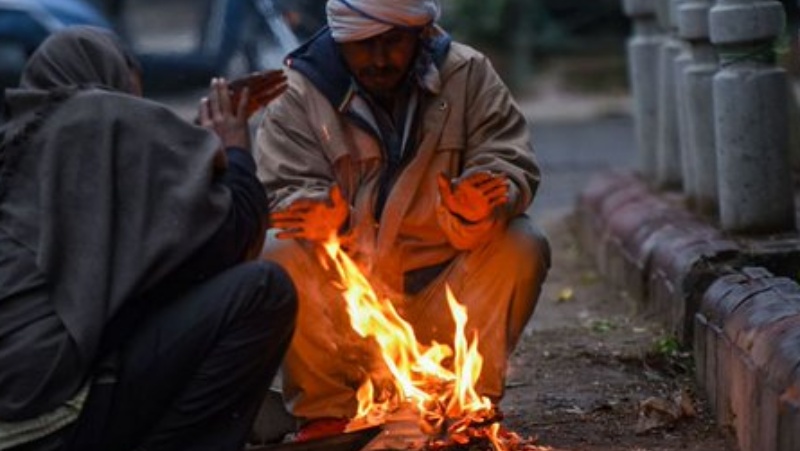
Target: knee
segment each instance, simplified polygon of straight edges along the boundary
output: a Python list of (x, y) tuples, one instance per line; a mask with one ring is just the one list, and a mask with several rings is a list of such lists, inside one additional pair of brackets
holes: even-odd
[(544, 273), (550, 268), (551, 262), (551, 251), (549, 242), (543, 230), (534, 224), (527, 216), (523, 216), (512, 221), (508, 229), (506, 236), (506, 245), (515, 259), (521, 263), (532, 264)]
[(271, 312), (280, 313), (284, 314), (287, 319), (291, 316), (292, 322), (297, 313), (297, 295), (296, 288), (288, 272), (279, 263), (268, 261), (259, 261), (254, 263), (262, 274), (262, 290), (264, 293), (265, 307)]
[(299, 241), (291, 239), (287, 240), (278, 239), (270, 232), (266, 239), (262, 250), (261, 257), (264, 260), (277, 263), (292, 276), (299, 277), (305, 272), (305, 268), (315, 259), (313, 252), (301, 245)]
[(282, 266), (274, 262), (260, 260), (262, 261), (254, 261), (243, 264), (241, 269), (244, 273), (245, 284), (253, 288), (252, 299), (254, 303), (253, 313), (259, 314), (267, 320), (273, 320), (293, 326), (297, 312), (297, 293), (291, 278)]

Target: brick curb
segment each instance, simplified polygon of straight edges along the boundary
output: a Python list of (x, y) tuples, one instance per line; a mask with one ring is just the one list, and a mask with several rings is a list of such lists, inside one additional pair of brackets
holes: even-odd
[(576, 207), (577, 235), (583, 249), (593, 257), (601, 273), (614, 285), (629, 292), (647, 314), (655, 315), (674, 335), (693, 347), (699, 384), (706, 393), (720, 425), (734, 428), (741, 451), (800, 451), (800, 285), (791, 279), (774, 275), (776, 271), (794, 275), (800, 265), (800, 246), (796, 239), (744, 240), (727, 237), (715, 227), (687, 210), (679, 196), (668, 193), (653, 193), (633, 172), (610, 172), (594, 177), (579, 196)]

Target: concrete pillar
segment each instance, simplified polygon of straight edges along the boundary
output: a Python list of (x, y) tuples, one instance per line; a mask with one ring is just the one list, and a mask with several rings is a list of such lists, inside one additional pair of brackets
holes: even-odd
[(679, 140), (679, 131), (675, 79), (675, 60), (680, 52), (681, 46), (677, 36), (677, 28), (671, 18), (672, 0), (657, 0), (657, 15), (658, 21), (665, 33), (663, 44), (660, 51), (660, 57), (658, 65), (660, 78), (658, 88), (658, 139), (656, 184), (659, 189), (672, 190), (682, 189), (682, 165)]
[(658, 113), (658, 83), (659, 77), (658, 66), (662, 37), (656, 18), (656, 0), (624, 0), (624, 10), (633, 22), (633, 34), (628, 41), (628, 61), (629, 79), (632, 95), (637, 148), (639, 159), (639, 169), (645, 181), (654, 181), (657, 173)]
[(691, 174), (692, 180), (686, 184), (692, 187), (692, 206), (698, 213), (713, 217), (717, 216), (719, 202), (713, 102), (713, 77), (718, 67), (716, 53), (710, 41), (708, 21), (709, 11), (713, 4), (713, 0), (684, 0), (678, 10), (679, 36), (688, 43), (690, 59), (683, 72), (683, 94), (686, 127), (681, 129), (685, 145), (683, 149), (687, 156), (683, 162), (692, 168)]
[(757, 234), (795, 231), (795, 215), (789, 155), (787, 73), (775, 65), (774, 41), (783, 30), (785, 16), (782, 4), (773, 0), (719, 0), (710, 11), (710, 36), (720, 58), (720, 70), (713, 79), (714, 108), (719, 178), (720, 220), (724, 230), (737, 233)]
[(689, 101), (686, 91), (685, 70), (691, 62), (691, 56), (689, 46), (685, 39), (680, 35), (679, 16), (680, 7), (689, 0), (670, 0), (670, 28), (675, 30), (675, 35), (678, 46), (678, 53), (673, 62), (673, 73), (675, 89), (676, 125), (678, 152), (681, 158), (681, 177), (683, 191), (690, 206), (694, 206), (697, 195), (696, 177), (694, 173), (696, 169), (691, 158), (688, 139), (688, 129), (690, 125), (688, 121), (688, 105)]

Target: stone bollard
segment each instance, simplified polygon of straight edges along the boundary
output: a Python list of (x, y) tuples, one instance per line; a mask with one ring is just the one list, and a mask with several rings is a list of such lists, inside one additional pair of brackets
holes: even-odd
[(713, 77), (718, 67), (716, 53), (710, 41), (708, 21), (709, 11), (713, 4), (713, 0), (684, 0), (678, 11), (679, 36), (688, 43), (690, 59), (683, 73), (683, 92), (685, 119), (686, 126), (680, 131), (685, 138), (685, 146), (682, 150), (686, 153), (685, 164), (692, 168), (691, 174), (692, 180), (685, 183), (691, 187), (692, 205), (698, 213), (713, 217), (717, 216), (719, 202), (713, 102)]
[(719, 0), (710, 11), (710, 38), (717, 49), (720, 60), (720, 70), (714, 77), (713, 88), (720, 203), (720, 220), (723, 229), (734, 233), (757, 234), (789, 232), (795, 230), (795, 217), (789, 153), (787, 73), (775, 65), (774, 41), (784, 28), (785, 16), (782, 4), (773, 0)]
[(670, 0), (670, 12), (669, 17), (671, 28), (675, 30), (675, 35), (678, 46), (678, 52), (673, 62), (673, 71), (675, 95), (677, 144), (681, 162), (681, 172), (682, 188), (687, 202), (690, 207), (694, 206), (697, 195), (695, 168), (690, 152), (687, 132), (689, 127), (688, 108), (689, 99), (686, 90), (685, 70), (692, 61), (689, 44), (680, 34), (679, 14), (681, 6), (690, 0)]
[(658, 0), (656, 12), (659, 24), (666, 32), (660, 52), (658, 67), (659, 74), (658, 95), (658, 104), (657, 165), (656, 184), (657, 188), (665, 190), (680, 190), (682, 186), (682, 165), (680, 149), (675, 78), (675, 60), (681, 51), (681, 44), (677, 37), (677, 27), (671, 18), (672, 0)]
[(624, 0), (625, 13), (633, 20), (633, 35), (627, 43), (629, 79), (632, 93), (637, 148), (639, 157), (639, 169), (644, 180), (655, 180), (657, 171), (658, 92), (657, 88), (659, 78), (658, 65), (662, 36), (656, 20), (656, 0)]

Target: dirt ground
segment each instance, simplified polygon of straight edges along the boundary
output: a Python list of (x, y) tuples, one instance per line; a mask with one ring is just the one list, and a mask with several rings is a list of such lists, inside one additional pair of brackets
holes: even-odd
[(665, 336), (655, 322), (636, 314), (635, 302), (622, 292), (612, 289), (597, 273), (590, 259), (581, 252), (572, 233), (572, 217), (568, 212), (550, 214), (541, 221), (553, 246), (553, 265), (533, 319), (512, 359), (507, 394), (501, 406), (506, 416), (504, 424), (521, 435), (538, 437), (537, 444), (550, 447), (555, 451), (662, 451), (682, 450), (725, 451), (738, 449), (729, 434), (717, 427), (694, 382), (691, 356), (679, 349), (675, 341)]

